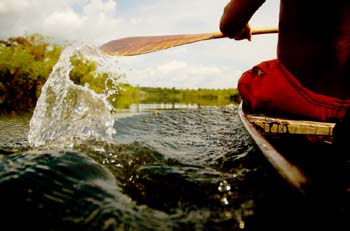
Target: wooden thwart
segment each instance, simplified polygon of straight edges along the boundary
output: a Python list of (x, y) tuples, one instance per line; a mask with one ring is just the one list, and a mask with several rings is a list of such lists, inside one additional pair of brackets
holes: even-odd
[(250, 122), (261, 128), (264, 132), (268, 133), (285, 134), (298, 134), (311, 135), (330, 136), (334, 136), (334, 131), (335, 123), (322, 122), (302, 120), (295, 120), (280, 118), (269, 117), (265, 116), (251, 115), (246, 115)]

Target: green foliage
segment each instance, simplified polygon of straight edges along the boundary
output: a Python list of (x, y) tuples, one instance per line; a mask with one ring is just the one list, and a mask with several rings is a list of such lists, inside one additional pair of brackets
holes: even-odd
[(234, 103), (240, 103), (240, 96), (237, 89), (232, 88), (228, 89), (197, 89), (199, 90), (191, 89), (184, 89), (184, 90), (172, 88), (147, 88), (145, 87), (140, 89), (146, 93), (146, 98), (142, 101), (145, 103), (149, 102), (164, 103), (176, 103), (191, 104), (211, 106), (222, 106)]
[(140, 88), (132, 86), (128, 84), (124, 83), (120, 83), (119, 85), (118, 94), (114, 95), (115, 98), (113, 99), (112, 104), (116, 109), (125, 109), (129, 108), (130, 105), (134, 104), (138, 104), (144, 99), (145, 95), (145, 94)]
[(17, 37), (9, 38), (8, 41), (0, 41), (0, 110), (13, 111), (32, 110), (35, 106), (37, 100), (40, 95), (42, 87), (51, 72), (53, 66), (57, 61), (62, 51), (63, 47), (56, 45), (50, 45), (46, 40), (46, 38), (38, 34), (34, 34), (26, 37)]
[(73, 67), (69, 74), (72, 81), (77, 85), (86, 86), (98, 94), (104, 94), (108, 96), (108, 100), (112, 103), (116, 101), (117, 93), (122, 87), (116, 82), (120, 77), (118, 74), (106, 72), (97, 72), (97, 64), (93, 61), (86, 59), (82, 54), (78, 52), (69, 59)]
[(122, 109), (129, 108), (130, 104), (149, 103), (163, 103), (174, 104), (174, 103), (205, 106), (222, 106), (230, 104), (238, 104), (240, 101), (240, 96), (238, 90), (233, 88), (229, 89), (200, 89), (196, 90), (192, 89), (184, 89), (186, 90), (171, 88), (147, 87), (135, 87), (125, 84), (123, 84), (117, 96), (117, 100), (113, 104), (115, 108)]
[[(93, 81), (94, 81), (95, 78), (97, 67), (96, 63), (93, 62), (84, 58), (80, 53), (76, 54), (70, 58), (70, 61), (73, 67), (71, 71), (70, 72), (70, 78), (75, 84), (83, 86), (88, 84)], [(99, 79), (93, 86), (89, 85), (96, 93), (102, 93), (104, 86), (102, 86)]]

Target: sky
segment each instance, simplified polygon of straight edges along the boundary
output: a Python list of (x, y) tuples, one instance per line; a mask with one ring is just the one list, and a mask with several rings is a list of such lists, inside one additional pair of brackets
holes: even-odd
[[(205, 33), (218, 32), (220, 18), (226, 5), (230, 0), (71, 0), (0, 0), (0, 39), (7, 39), (12, 36), (21, 36), (36, 33), (52, 38), (56, 41), (83, 42), (98, 46), (115, 39), (134, 36), (169, 35)], [(251, 41), (237, 41), (226, 38), (199, 42), (141, 55), (125, 57), (117, 57), (116, 71), (125, 76), (124, 81), (136, 86), (173, 87), (183, 89), (196, 89), (201, 88), (218, 89), (235, 88), (240, 75), (245, 71), (261, 61), (276, 58), (277, 34), (254, 35)], [(279, 0), (271, 0), (265, 2), (254, 15), (250, 22), (251, 28), (278, 27)]]

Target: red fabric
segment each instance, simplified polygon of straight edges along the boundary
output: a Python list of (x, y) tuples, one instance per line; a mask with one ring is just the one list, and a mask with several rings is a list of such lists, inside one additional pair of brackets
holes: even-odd
[(272, 114), (285, 115), (320, 121), (334, 121), (343, 120), (346, 110), (350, 108), (350, 100), (343, 100), (323, 95), (317, 94), (303, 87), (299, 81), (276, 59), (263, 62), (243, 73), (238, 83), (238, 89), (241, 95), (244, 104), (254, 112), (262, 112), (268, 114)]

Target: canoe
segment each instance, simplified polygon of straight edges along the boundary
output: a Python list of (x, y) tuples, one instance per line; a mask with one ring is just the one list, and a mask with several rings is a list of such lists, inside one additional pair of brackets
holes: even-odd
[(265, 158), (273, 168), (288, 184), (294, 190), (282, 190), (277, 186), (273, 195), (287, 199), (280, 201), (280, 206), (268, 208), (272, 210), (277, 209), (277, 213), (272, 214), (279, 217), (275, 219), (268, 215), (267, 221), (282, 221), (282, 226), (275, 230), (288, 229), (285, 225), (289, 226), (290, 230), (298, 230), (301, 226), (307, 230), (325, 229), (332, 230), (349, 230), (350, 202), (350, 166), (348, 133), (350, 129), (350, 121), (345, 120), (340, 123), (325, 123), (314, 121), (297, 120), (289, 118), (279, 118), (258, 114), (249, 113), (241, 103), (239, 107), (238, 114), (245, 129)]
[[(332, 145), (333, 141), (335, 127), (335, 123), (326, 123), (322, 122), (272, 117), (260, 114), (253, 114), (246, 112), (242, 102), (239, 107), (238, 113), (242, 123), (249, 134), (261, 152), (282, 177), (295, 189), (302, 193), (306, 193), (315, 183), (323, 181), (325, 173), (324, 168), (327, 167), (330, 151), (334, 149)], [(315, 163), (317, 160), (317, 166)]]

